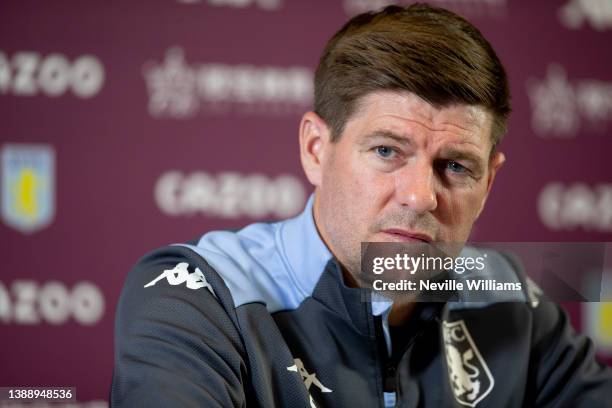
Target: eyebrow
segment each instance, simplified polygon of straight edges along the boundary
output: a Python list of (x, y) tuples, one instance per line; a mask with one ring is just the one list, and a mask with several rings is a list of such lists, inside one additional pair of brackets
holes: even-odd
[(408, 137), (401, 136), (391, 131), (387, 130), (376, 130), (371, 133), (367, 135), (364, 139), (366, 141), (373, 138), (378, 138), (391, 139), (401, 144), (406, 145), (412, 145), (413, 143), (412, 138)]

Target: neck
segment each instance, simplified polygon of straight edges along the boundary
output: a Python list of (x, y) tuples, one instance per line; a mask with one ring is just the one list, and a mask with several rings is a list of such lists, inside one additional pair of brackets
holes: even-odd
[[(391, 326), (400, 326), (406, 323), (409, 319), (415, 307), (415, 302), (395, 300), (391, 308), (388, 319)], [(326, 238), (324, 233), (319, 226), (318, 197), (315, 193), (315, 200), (313, 204), (313, 217), (316, 229), (320, 237), (333, 255), (338, 259)], [(360, 287), (358, 280), (355, 277), (341, 261), (340, 263), (344, 282), (346, 286), (354, 288)]]
[(388, 319), (389, 325), (394, 326), (401, 326), (406, 324), (410, 318), (416, 306), (416, 302), (401, 302), (397, 301), (393, 303)]

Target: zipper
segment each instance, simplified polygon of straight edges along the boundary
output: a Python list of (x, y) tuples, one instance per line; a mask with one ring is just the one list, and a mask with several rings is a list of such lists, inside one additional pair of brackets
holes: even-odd
[[(403, 348), (398, 359), (394, 359), (388, 356), (386, 344), (384, 344), (383, 354), (386, 358), (384, 360), (383, 384), (384, 392), (394, 392), (396, 395), (396, 401), (394, 407), (397, 408), (401, 402), (402, 390), (400, 386), (400, 379), (397, 373), (399, 367), (403, 360), (407, 358), (408, 351), (411, 349), (418, 339), (422, 336), (432, 323), (439, 322), (439, 318), (435, 312), (424, 318), (423, 314), (424, 310), (418, 310), (419, 315), (417, 318), (419, 322), (418, 325), (418, 330), (410, 339)], [(376, 325), (376, 336), (383, 339), (382, 343), (385, 343), (381, 318)], [(411, 325), (409, 322), (407, 329), (413, 327), (414, 321)]]

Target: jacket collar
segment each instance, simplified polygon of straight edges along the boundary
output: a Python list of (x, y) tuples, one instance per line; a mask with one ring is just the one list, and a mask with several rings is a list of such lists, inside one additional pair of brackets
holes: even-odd
[(277, 243), (283, 255), (284, 262), (301, 290), (307, 296), (311, 295), (327, 264), (333, 256), (321, 238), (315, 224), (313, 213), (314, 194), (309, 197), (303, 212), (294, 218), (282, 222), (280, 228), (280, 238)]

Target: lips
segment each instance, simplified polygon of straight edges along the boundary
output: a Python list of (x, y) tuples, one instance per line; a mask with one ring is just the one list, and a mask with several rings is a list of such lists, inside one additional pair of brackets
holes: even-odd
[(411, 242), (417, 241), (429, 243), (433, 241), (432, 237), (428, 235), (423, 233), (406, 230), (395, 228), (387, 229), (382, 231), (382, 232), (391, 236), (394, 238), (402, 241)]

